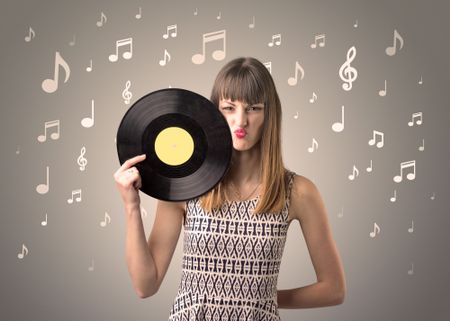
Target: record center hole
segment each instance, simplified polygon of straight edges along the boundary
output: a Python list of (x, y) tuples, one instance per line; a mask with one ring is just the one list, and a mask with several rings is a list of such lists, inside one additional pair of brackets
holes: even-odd
[(157, 156), (163, 163), (173, 166), (180, 165), (184, 163), (189, 160), (193, 153), (194, 149), (194, 142), (191, 135), (185, 129), (178, 127), (167, 127), (158, 134), (156, 138), (155, 143), (154, 149)]

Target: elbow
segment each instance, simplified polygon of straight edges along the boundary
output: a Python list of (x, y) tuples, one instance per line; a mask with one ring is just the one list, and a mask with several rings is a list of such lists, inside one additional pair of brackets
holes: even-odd
[(336, 291), (335, 290), (333, 297), (333, 303), (334, 305), (338, 305), (343, 304), (345, 300), (346, 290), (344, 289)]
[(158, 292), (159, 288), (159, 286), (154, 286), (156, 287), (140, 288), (136, 287), (135, 290), (136, 293), (139, 298), (143, 299), (148, 298), (154, 295)]

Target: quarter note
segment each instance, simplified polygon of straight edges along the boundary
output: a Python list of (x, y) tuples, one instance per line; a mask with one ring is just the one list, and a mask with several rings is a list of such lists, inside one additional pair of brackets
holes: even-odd
[(255, 27), (255, 16), (253, 16), (252, 19), (252, 23), (249, 24), (249, 28), (252, 29)]
[(105, 212), (104, 221), (101, 221), (100, 224), (101, 227), (105, 227), (107, 224), (111, 222), (111, 218), (107, 212)]
[(380, 141), (379, 142), (378, 141), (376, 145), (378, 148), (382, 148), (384, 145), (384, 133), (379, 131), (373, 130), (373, 138), (369, 140), (368, 144), (372, 146), (373, 145), (374, 145), (376, 141), (376, 136), (381, 137)]
[(21, 259), (22, 259), (27, 255), (28, 255), (29, 250), (28, 249), (25, 245), (25, 244), (22, 245), (22, 249), (21, 253), (18, 254), (18, 258)]
[(370, 166), (366, 168), (367, 173), (368, 172), (372, 172), (373, 168), (373, 164), (371, 159), (370, 162)]
[(412, 168), (412, 173), (408, 173), (407, 175), (407, 179), (410, 180), (414, 180), (415, 178), (415, 167), (416, 165), (415, 160), (410, 161), (400, 163), (401, 174), (393, 178), (394, 182), (399, 183), (402, 181), (403, 177), (403, 169), (407, 169)]
[(420, 147), (419, 145), (419, 149), (418, 147), (419, 151), (424, 151), (424, 138), (422, 141), (422, 145)]
[(420, 85), (424, 84), (423, 83), (422, 75), (418, 83)]
[(109, 61), (114, 62), (116, 62), (118, 59), (118, 53), (119, 47), (122, 47), (127, 46), (128, 48), (128, 50), (123, 52), (122, 57), (127, 60), (132, 58), (132, 52), (133, 47), (132, 38), (127, 38), (123, 39), (116, 41), (116, 50), (115, 54), (111, 54), (109, 57)]
[(91, 117), (86, 117), (81, 120), (81, 125), (86, 128), (89, 128), (93, 126), (94, 124), (94, 101), (92, 98), (91, 103)]
[(73, 200), (74, 195), (78, 195), (75, 200), (77, 201), (75, 202), (81, 202), (82, 198), (82, 190), (80, 189), (76, 189), (78, 190), (74, 190), (73, 189), (71, 198), (66, 201), (70, 204), (72, 204), (74, 200), (74, 198)]
[(45, 217), (45, 221), (41, 221), (41, 226), (47, 226), (48, 222), (48, 217), (46, 212)]
[(94, 259), (91, 260), (91, 264), (88, 268), (88, 271), (92, 272), (93, 270), (94, 272)]
[(387, 91), (386, 84), (386, 79), (384, 82), (384, 89), (380, 90), (379, 92), (379, 96), (383, 96), (382, 97), (386, 96)]
[(317, 94), (316, 96), (315, 92), (313, 92), (312, 96), (309, 100), (310, 103), (314, 103), (317, 99)]
[(140, 18), (141, 20), (142, 14), (142, 10), (140, 6), (138, 12), (135, 16), (135, 18), (139, 20)]
[(45, 132), (44, 130), (44, 135), (39, 135), (36, 139), (40, 142), (45, 142), (47, 138), (47, 129), (56, 127), (56, 132), (53, 132), (50, 136), (52, 140), (56, 140), (59, 139), (60, 135), (60, 120), (52, 120), (54, 121), (49, 121), (45, 122), (44, 126)]
[(36, 187), (36, 191), (40, 194), (46, 194), (49, 190), (49, 168), (47, 165), (46, 170), (46, 183), (44, 184), (40, 184)]
[(20, 154), (20, 146), (18, 146), (16, 152), (17, 155)]
[(101, 13), (101, 17), (100, 21), (96, 21), (98, 22), (96, 23), (98, 27), (102, 27), (105, 22), (106, 24), (107, 19), (106, 15), (102, 12)]
[(294, 116), (293, 115), (294, 119), (298, 119), (299, 115), (298, 112), (298, 110)]
[(177, 25), (175, 24), (176, 25), (171, 25), (167, 27), (167, 31), (163, 36), (164, 39), (168, 39), (169, 37), (169, 32), (172, 31), (174, 32), (170, 33), (170, 36), (173, 38), (177, 36)]
[(414, 265), (415, 264), (411, 263), (411, 268), (412, 269), (408, 270), (408, 275), (413, 275), (414, 273)]
[(194, 15), (198, 15), (198, 8), (196, 8), (194, 12)]
[(358, 21), (357, 19), (354, 25), (353, 24), (354, 28), (356, 28), (358, 27)]
[(75, 45), (76, 37), (74, 33), (72, 41), (69, 42), (69, 46), (74, 46)]
[(29, 34), (25, 37), (25, 41), (28, 42), (30, 42), (35, 36), (35, 32), (30, 26), (29, 29)]
[(224, 59), (226, 55), (226, 30), (221, 30), (219, 31), (203, 34), (202, 49), (202, 54), (196, 54), (192, 56), (192, 62), (195, 64), (203, 64), (205, 60), (205, 54), (206, 44), (215, 41), (222, 40), (222, 44), (223, 50), (215, 50), (212, 54), (213, 60), (220, 61)]
[(159, 61), (159, 63), (161, 66), (165, 66), (167, 63), (167, 62), (171, 60), (171, 57), (167, 50), (165, 48), (164, 53), (164, 59)]
[(86, 66), (86, 71), (89, 72), (91, 72), (93, 67), (92, 64), (92, 59), (90, 60), (90, 64), (87, 68)]
[(308, 148), (308, 152), (312, 153), (315, 149), (318, 149), (318, 143), (316, 139), (314, 137), (312, 140), (312, 146)]
[(281, 34), (277, 34), (272, 36), (272, 41), (269, 43), (268, 44), (269, 47), (273, 47), (274, 43), (274, 41), (276, 38), (275, 45), (279, 46), (281, 43)]
[(387, 47), (385, 51), (387, 55), (392, 56), (396, 54), (397, 48), (397, 40), (399, 41), (400, 45), (399, 51), (400, 50), (401, 50), (403, 46), (404, 42), (403, 38), (400, 35), (397, 31), (398, 30), (394, 30), (394, 33), (393, 46)]
[(315, 38), (315, 42), (309, 46), (314, 49), (317, 47), (317, 43), (319, 39), (319, 45), (320, 47), (324, 47), (325, 45), (325, 34), (320, 34), (322, 35), (316, 35)]
[(59, 66), (63, 67), (63, 68), (65, 72), (65, 78), (64, 82), (65, 84), (68, 80), (70, 76), (70, 68), (66, 61), (63, 59), (58, 51), (56, 51), (55, 56), (54, 71), (54, 75), (53, 79), (45, 79), (42, 83), (42, 88), (45, 92), (49, 93), (53, 93), (54, 92), (58, 89), (59, 67)]
[(359, 170), (355, 167), (357, 166), (353, 165), (352, 174), (351, 174), (348, 176), (349, 180), (354, 180), (358, 175), (359, 177)]
[(341, 122), (335, 122), (332, 126), (332, 130), (335, 132), (339, 132), (343, 131), (344, 127), (344, 106), (343, 104), (341, 111)]
[(394, 194), (390, 199), (391, 202), (395, 202), (396, 200), (396, 190), (394, 190)]
[(423, 117), (422, 112), (417, 112), (412, 114), (412, 119), (409, 123), (408, 121), (408, 126), (410, 126), (410, 127), (414, 125), (414, 119), (418, 118), (415, 123), (415, 124), (420, 125), (421, 125), (423, 121), (422, 117), (422, 115)]
[(412, 220), (412, 225), (409, 229), (408, 227), (408, 232), (411, 233), (413, 233), (414, 229), (414, 223)]
[(221, 13), (219, 10), (219, 13), (217, 17), (216, 17), (219, 21), (221, 18)]
[(375, 234), (379, 234), (381, 230), (377, 223), (375, 221), (374, 226), (374, 231), (370, 232), (370, 237), (374, 238), (377, 235)]
[(293, 86), (297, 84), (298, 80), (298, 71), (302, 72), (301, 73), (300, 81), (301, 80), (304, 78), (304, 71), (301, 65), (296, 60), (295, 67), (295, 76), (288, 79), (288, 84), (291, 86)]

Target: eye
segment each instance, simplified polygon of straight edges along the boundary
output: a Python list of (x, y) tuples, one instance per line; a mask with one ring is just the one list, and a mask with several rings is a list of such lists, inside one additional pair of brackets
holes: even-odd
[(250, 109), (254, 111), (258, 111), (262, 109), (261, 107), (251, 106), (252, 107), (247, 107)]
[(230, 110), (234, 107), (228, 106), (223, 106), (222, 109), (225, 110)]

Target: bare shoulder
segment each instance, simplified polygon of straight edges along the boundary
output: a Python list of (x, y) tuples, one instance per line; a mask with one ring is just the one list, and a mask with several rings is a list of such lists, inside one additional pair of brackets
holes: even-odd
[(295, 174), (290, 198), (290, 206), (289, 213), (290, 219), (295, 219), (301, 222), (305, 219), (306, 211), (306, 207), (312, 202), (321, 202), (321, 197), (319, 191), (314, 182), (306, 177), (301, 175)]

